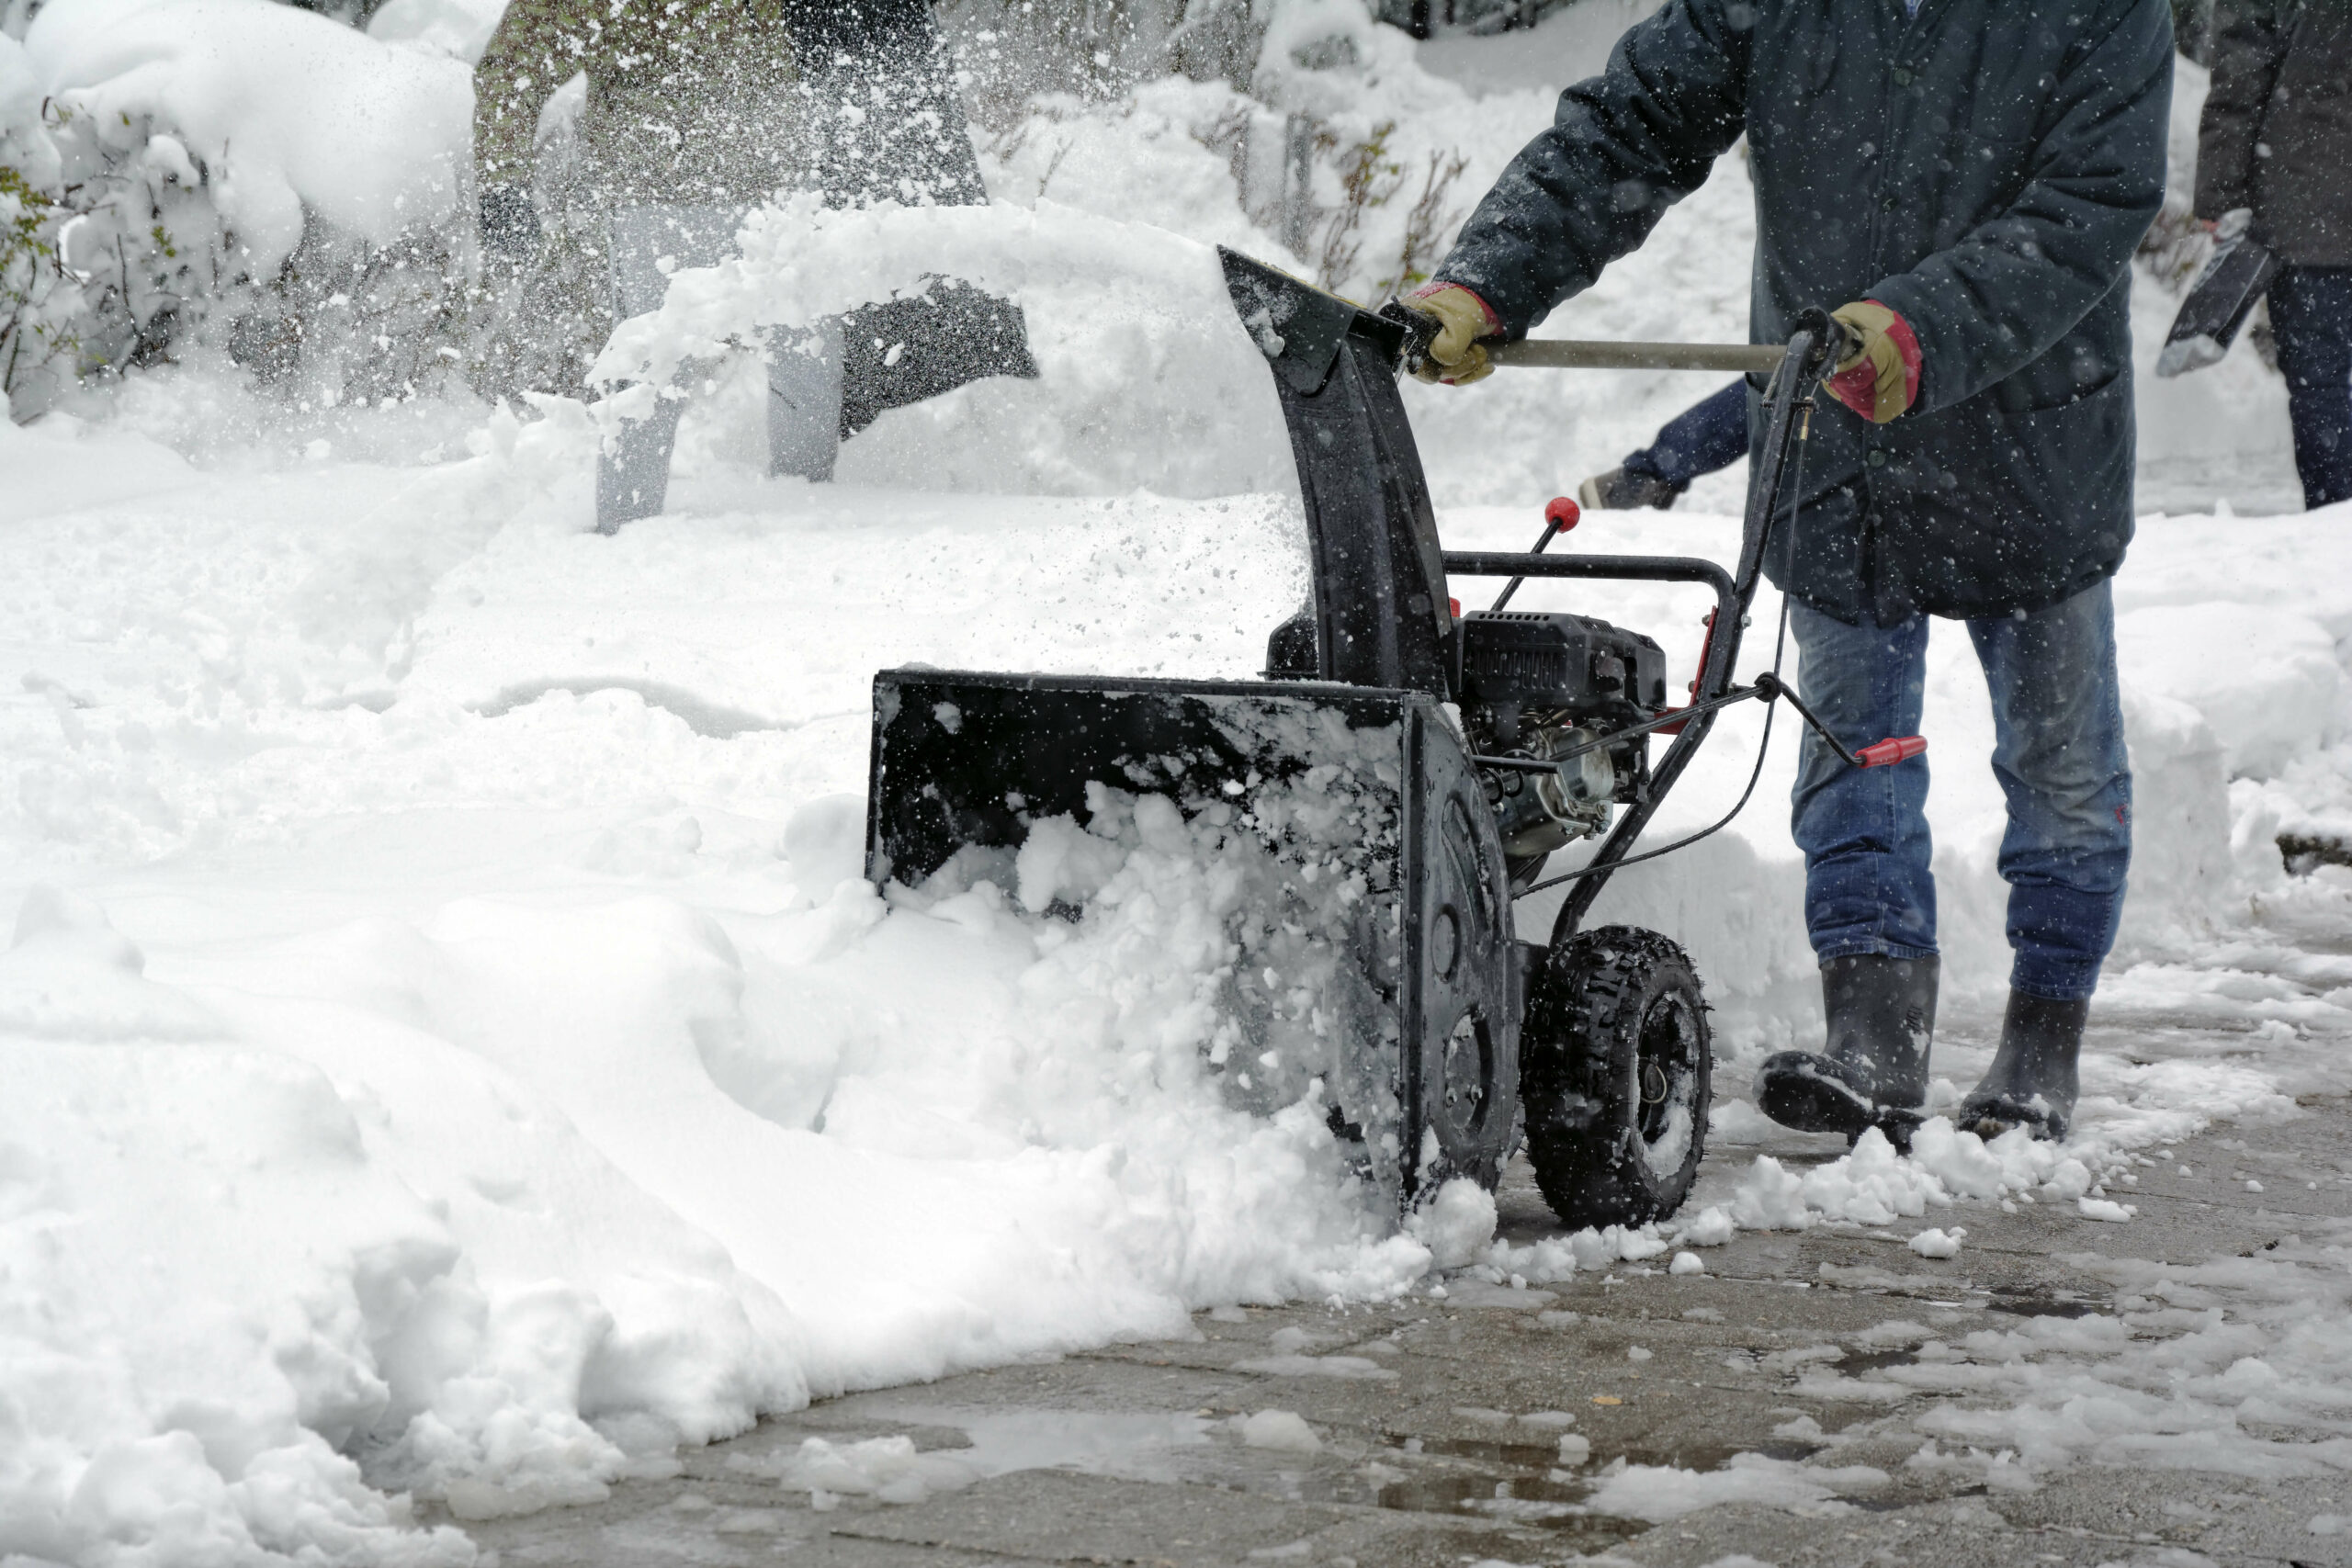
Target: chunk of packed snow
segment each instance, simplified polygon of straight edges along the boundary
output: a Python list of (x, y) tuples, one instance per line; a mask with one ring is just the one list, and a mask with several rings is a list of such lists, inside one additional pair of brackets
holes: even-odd
[(1890, 1480), (1884, 1472), (1868, 1466), (1813, 1467), (1750, 1452), (1735, 1455), (1723, 1469), (1700, 1472), (1671, 1466), (1626, 1465), (1606, 1471), (1585, 1504), (1594, 1513), (1664, 1522), (1702, 1508), (1734, 1503), (1750, 1503), (1792, 1509), (1807, 1509), (1828, 1504), (1844, 1493), (1870, 1493), (1883, 1488)]
[(806, 1438), (775, 1470), (777, 1483), (787, 1489), (840, 1495), (872, 1496), (886, 1504), (915, 1504), (940, 1493), (961, 1489), (981, 1478), (981, 1472), (952, 1453), (920, 1453), (910, 1438), (900, 1435), (837, 1445), (823, 1438)]
[(1962, 1238), (1967, 1235), (1965, 1227), (1955, 1226), (1950, 1229), (1931, 1228), (1922, 1231), (1909, 1238), (1906, 1245), (1910, 1250), (1923, 1258), (1945, 1260), (1958, 1255)]
[(1235, 1363), (1236, 1370), (1271, 1376), (1319, 1377), (1347, 1381), (1394, 1382), (1400, 1373), (1368, 1358), (1340, 1355), (1313, 1356), (1289, 1354), (1250, 1359)]
[(1498, 1213), (1493, 1195), (1467, 1178), (1454, 1178), (1442, 1184), (1434, 1197), (1408, 1219), (1407, 1231), (1430, 1249), (1435, 1267), (1445, 1269), (1460, 1268), (1476, 1259), (1492, 1240)]
[(1675, 1243), (1687, 1247), (1712, 1247), (1724, 1245), (1736, 1234), (1737, 1224), (1729, 1210), (1719, 1204), (1710, 1204), (1680, 1222), (1674, 1235)]
[(1308, 1455), (1319, 1452), (1323, 1445), (1312, 1427), (1295, 1412), (1269, 1408), (1248, 1416), (1240, 1424), (1241, 1439), (1249, 1447), (1283, 1452)]

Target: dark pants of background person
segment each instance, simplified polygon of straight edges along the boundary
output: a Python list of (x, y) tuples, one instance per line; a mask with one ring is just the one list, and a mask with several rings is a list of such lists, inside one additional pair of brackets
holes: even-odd
[(2288, 267), (2268, 290), (2269, 307), (2281, 370), (2287, 379), (2296, 461), (2308, 509), (2352, 499), (2352, 267)]
[(1747, 455), (1748, 445), (1746, 382), (1736, 381), (1688, 410), (1662, 427), (1652, 446), (1630, 455), (1622, 465), (1627, 473), (1649, 477), (1679, 491), (1697, 478), (1726, 468)]

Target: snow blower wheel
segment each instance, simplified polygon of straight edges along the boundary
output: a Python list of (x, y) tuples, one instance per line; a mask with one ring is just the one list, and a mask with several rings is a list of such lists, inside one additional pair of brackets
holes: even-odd
[(1702, 1156), (1711, 1084), (1712, 1043), (1700, 982), (1686, 953), (1669, 938), (1640, 928), (1611, 925), (1578, 933), (1550, 952), (1535, 981), (1521, 1040), (1521, 1093), (1526, 1119), (1526, 1150), (1547, 1203), (1567, 1226), (1635, 1225), (1673, 1213), (1687, 1195)]

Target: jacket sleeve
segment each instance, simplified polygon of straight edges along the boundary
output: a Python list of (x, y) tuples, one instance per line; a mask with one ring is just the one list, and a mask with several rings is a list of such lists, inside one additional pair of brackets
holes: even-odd
[(2201, 219), (2217, 220), (2233, 209), (2252, 206), (2253, 174), (2265, 110), (2276, 85), (2289, 40), (2274, 0), (2220, 0), (2214, 21), (2214, 49), (2211, 87), (2200, 118), (2194, 210)]
[(1669, 206), (1696, 189), (1741, 133), (1754, 7), (1744, 0), (1668, 0), (1667, 6), (1621, 37), (1602, 74), (1564, 91), (1553, 124), (1522, 150), (1478, 205), (1435, 277), (1471, 288), (1488, 303), (1510, 338), (1518, 338), (1562, 301), (1590, 287), (1606, 264), (1639, 246)]
[(2084, 31), (2085, 43), (2061, 71), (2041, 110), (2025, 186), (2007, 208), (1907, 270), (1873, 285), (1867, 296), (1901, 313), (1917, 338), (1923, 363), (1917, 413), (1952, 405), (2006, 378), (2048, 351), (2119, 284), (2161, 203), (2165, 186), (2173, 45), (2168, 0), (2120, 0), (2094, 11)]
[(580, 0), (511, 0), (475, 71), (474, 153), (478, 188), (484, 191), (499, 186), (527, 187), (532, 177), (538, 116), (552, 95), (586, 65), (592, 39)]

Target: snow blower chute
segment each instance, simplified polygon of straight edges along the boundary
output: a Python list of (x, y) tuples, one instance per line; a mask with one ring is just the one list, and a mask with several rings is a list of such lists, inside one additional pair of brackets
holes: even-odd
[[(1664, 936), (1623, 926), (1580, 931), (1582, 919), (1727, 705), (1791, 696), (1771, 674), (1736, 688), (1730, 676), (1787, 462), (1804, 432), (1835, 326), (1812, 313), (1785, 347), (1529, 343), (1501, 349), (1500, 364), (1656, 365), (1770, 373), (1767, 434), (1735, 570), (1698, 558), (1544, 554), (1576, 518), (1573, 502), (1553, 502), (1543, 537), (1529, 554), (1443, 551), (1396, 381), (1423, 351), (1433, 324), (1393, 303), (1375, 314), (1232, 253), (1222, 253), (1227, 283), (1243, 324), (1268, 359), (1299, 472), (1311, 549), (1311, 602), (1272, 633), (1263, 680), (1216, 682), (895, 669), (876, 676), (866, 873), (879, 885), (989, 877), (1033, 908), (1079, 917), (1105, 843), (1200, 862), (1220, 895), (1230, 951), (1207, 1056), (1231, 1102), (1271, 1112), (1320, 1089), (1329, 1126), (1401, 1205), (1460, 1175), (1492, 1188), (1522, 1134), (1546, 1198), (1566, 1224), (1638, 1223), (1671, 1213), (1686, 1193), (1703, 1149), (1712, 1048), (1698, 980), (1681, 949)], [(1522, 578), (1702, 582), (1717, 600), (1689, 705), (1670, 706), (1662, 649), (1648, 637), (1588, 616), (1504, 608)], [(1570, 884), (1546, 944), (1517, 940), (1514, 899), (1563, 880)], [(1462, 614), (1448, 595), (1450, 579), (1510, 578), (1494, 609)], [(1600, 841), (1584, 864), (1545, 882), (1546, 857), (1587, 839)], [(1865, 766), (1917, 752), (1907, 739), (1849, 759)]]

